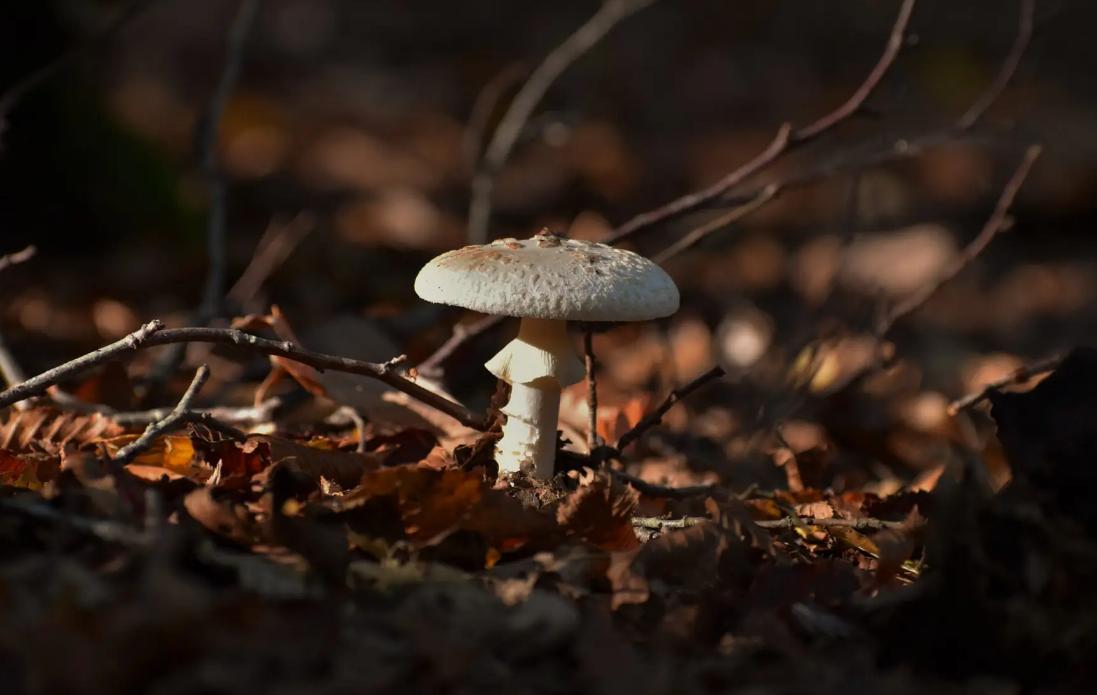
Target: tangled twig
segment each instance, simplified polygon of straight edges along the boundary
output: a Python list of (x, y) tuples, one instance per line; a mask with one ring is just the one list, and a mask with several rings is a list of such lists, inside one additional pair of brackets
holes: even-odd
[(468, 219), (468, 238), (470, 243), (483, 243), (487, 240), (495, 178), (510, 155), (532, 113), (550, 87), (564, 71), (593, 47), (619, 23), (624, 19), (656, 0), (606, 0), (596, 13), (546, 56), (521, 87), (509, 105), (489, 141), (472, 182), (472, 191)]
[(0, 409), (39, 394), (50, 386), (101, 364), (118, 359), (139, 349), (182, 343), (209, 343), (236, 346), (257, 352), (284, 357), (322, 370), (327, 369), (356, 374), (376, 379), (452, 417), (468, 427), (483, 430), (488, 426), (485, 417), (439, 395), (394, 372), (390, 366), (305, 350), (292, 343), (267, 339), (235, 329), (202, 327), (165, 329), (160, 321), (151, 321), (140, 329), (120, 340), (51, 369), (12, 387), (0, 394)]

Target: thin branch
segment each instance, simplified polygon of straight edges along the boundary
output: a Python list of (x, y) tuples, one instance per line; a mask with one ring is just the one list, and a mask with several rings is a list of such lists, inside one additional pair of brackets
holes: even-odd
[(201, 327), (165, 329), (160, 321), (152, 321), (134, 333), (114, 343), (47, 371), (5, 391), (0, 394), (0, 409), (40, 393), (53, 384), (104, 363), (118, 359), (139, 349), (179, 343), (210, 343), (234, 346), (266, 354), (284, 357), (322, 370), (327, 369), (356, 374), (376, 379), (452, 417), (468, 427), (482, 430), (487, 427), (486, 418), (395, 373), (390, 366), (304, 350), (291, 343), (262, 338), (236, 329)]
[(651, 4), (655, 0), (606, 0), (597, 12), (544, 58), (515, 95), (491, 137), (472, 183), (472, 196), (469, 209), (468, 236), (470, 243), (483, 243), (487, 240), (495, 178), (509, 157), (531, 115), (552, 84), (574, 63), (593, 47), (620, 22), (632, 14)]
[[(26, 377), (20, 365), (5, 343), (2, 332), (0, 332), (0, 374), (8, 386), (24, 381)], [(10, 267), (30, 260), (36, 254), (36, 246), (30, 245), (23, 249), (0, 257), (0, 273)]]
[(588, 429), (587, 436), (588, 452), (594, 452), (600, 443), (597, 431), (597, 411), (598, 407), (597, 392), (597, 381), (595, 372), (596, 362), (593, 350), (593, 334), (590, 326), (584, 326), (584, 356), (586, 372), (588, 416)]
[(462, 142), (462, 146), (468, 171), (474, 174), (483, 153), (483, 141), (489, 129), (491, 120), (504, 94), (521, 80), (527, 69), (520, 64), (512, 64), (497, 74), (485, 84), (476, 97), (472, 106)]
[(1, 272), (12, 266), (28, 261), (36, 254), (37, 250), (34, 245), (28, 245), (25, 249), (0, 256), (0, 272)]
[[(275, 411), (285, 406), (294, 394), (283, 396), (275, 396), (264, 401), (257, 406), (231, 407), (217, 407), (206, 409), (197, 409), (192, 411), (196, 417), (208, 417), (218, 422), (232, 424), (248, 424), (268, 422), (273, 418)], [(165, 417), (171, 412), (171, 408), (158, 408), (140, 411), (115, 412), (105, 407), (101, 412), (108, 414), (113, 421), (125, 426), (147, 425)]]
[(204, 384), (208, 379), (210, 371), (206, 365), (200, 365), (190, 385), (173, 410), (164, 418), (149, 425), (137, 439), (117, 451), (112, 458), (113, 462), (121, 466), (129, 463), (152, 445), (157, 437), (179, 426), (191, 408), (191, 404)]
[(661, 422), (663, 417), (673, 406), (704, 385), (725, 375), (725, 370), (719, 366), (715, 366), (683, 386), (673, 390), (656, 409), (647, 415), (619, 439), (615, 447), (618, 452), (622, 451), (633, 443), (648, 430)]
[(713, 495), (719, 491), (718, 486), (712, 484), (677, 487), (666, 486), (648, 482), (636, 476), (618, 470), (610, 469), (611, 475), (632, 487), (642, 494), (649, 497), (673, 499), (684, 499), (693, 497)]
[(151, 335), (163, 329), (163, 323), (157, 319), (146, 324), (136, 331), (115, 342), (28, 379), (0, 393), (0, 409), (42, 393), (49, 387), (66, 379), (141, 348)]
[(131, 21), (153, 5), (156, 0), (134, 0), (120, 10), (103, 30), (79, 42), (17, 82), (0, 95), (0, 130), (5, 118), (22, 98), (45, 82), (56, 73), (88, 52), (109, 41)]
[(438, 377), (442, 371), (442, 364), (446, 361), (461, 347), (467, 342), (495, 328), (503, 323), (507, 317), (502, 316), (488, 315), (467, 326), (456, 324), (452, 330), (452, 336), (416, 367), (417, 372), (428, 377)]
[(996, 236), (1010, 226), (1009, 210), (1036, 160), (1041, 155), (1041, 147), (1037, 145), (1028, 147), (1023, 158), (1004, 188), (992, 213), (977, 236), (971, 241), (936, 280), (911, 296), (898, 303), (877, 323), (876, 332), (878, 336), (886, 335), (898, 320), (914, 312), (925, 304), (946, 284), (954, 278), (976, 259), (993, 240)]
[(641, 528), (650, 530), (677, 529), (689, 528), (695, 526), (708, 523), (712, 523), (712, 520), (706, 517), (685, 517), (676, 519), (657, 517), (632, 517), (632, 525), (637, 528)]
[(0, 375), (9, 387), (20, 382), (25, 381), (26, 377), (22, 368), (6, 344), (2, 333), (0, 333)]
[(706, 222), (683, 236), (652, 258), (660, 266), (701, 242), (706, 237), (751, 214), (767, 204), (777, 196), (780, 189), (778, 184), (770, 184), (763, 188), (759, 195), (747, 203), (737, 207)]
[(948, 405), (948, 413), (953, 416), (988, 399), (992, 393), (1005, 387), (1022, 384), (1038, 375), (1053, 371), (1057, 369), (1063, 358), (1060, 354), (1020, 367), (1004, 377), (988, 383), (980, 390), (953, 401)]
[(606, 238), (605, 243), (615, 245), (643, 230), (701, 208), (718, 199), (728, 191), (751, 177), (779, 158), (781, 154), (788, 150), (792, 125), (786, 123), (781, 125), (774, 138), (766, 148), (754, 158), (707, 188), (687, 194), (656, 209), (636, 216), (624, 223)]
[(872, 530), (902, 528), (907, 524), (903, 521), (890, 521), (873, 518), (860, 518), (854, 519), (832, 518), (795, 517), (791, 516), (775, 520), (761, 520), (753, 522), (759, 527), (769, 529), (790, 529), (813, 526), (825, 528), (832, 527), (850, 528), (856, 530)]
[(37, 503), (25, 500), (21, 497), (0, 499), (0, 510), (13, 512), (34, 519), (56, 523), (92, 536), (101, 540), (131, 546), (147, 546), (152, 540), (149, 534), (125, 524), (115, 521), (77, 516), (65, 513), (43, 503)]
[(312, 214), (301, 213), (284, 223), (272, 223), (261, 239), (252, 258), (233, 286), (228, 290), (226, 297), (233, 305), (244, 307), (254, 299), (263, 285), (276, 270), (286, 261), (297, 247), (316, 227), (316, 219)]
[(357, 454), (366, 452), (366, 426), (364, 420), (355, 408), (350, 406), (340, 406), (327, 420), (337, 425), (353, 424), (357, 438), (356, 449)]
[(768, 147), (753, 159), (707, 188), (688, 194), (649, 212), (636, 216), (622, 225), (607, 239), (607, 243), (615, 244), (653, 226), (678, 218), (724, 196), (727, 192), (774, 162), (787, 153), (817, 138), (855, 115), (874, 92), (895, 61), (902, 47), (916, 0), (903, 0), (882, 55), (864, 81), (842, 105), (806, 126), (793, 131), (788, 123), (782, 125)]
[(210, 212), (207, 231), (207, 245), (210, 264), (203, 295), (200, 313), (207, 321), (217, 314), (225, 295), (226, 253), (226, 185), (221, 168), (218, 152), (221, 124), (228, 101), (239, 79), (246, 43), (262, 0), (241, 0), (229, 33), (225, 61), (221, 74), (202, 119), (198, 144), (202, 165), (210, 192)]
[(957, 122), (957, 127), (961, 130), (970, 129), (980, 120), (1008, 86), (1014, 76), (1031, 41), (1033, 32), (1035, 8), (1035, 0), (1020, 0), (1018, 27), (1014, 41), (994, 80), (982, 95)]
[[(239, 79), (245, 46), (262, 0), (241, 0), (228, 34), (225, 60), (219, 79), (198, 125), (196, 143), (202, 170), (206, 180), (210, 199), (207, 226), (207, 242), (208, 268), (200, 305), (192, 319), (195, 324), (206, 325), (222, 311), (225, 295), (225, 280), (227, 264), (226, 234), (227, 218), (227, 186), (221, 167), (218, 151), (221, 124), (228, 101)], [(147, 383), (150, 391), (156, 392), (184, 360), (186, 345), (180, 344), (166, 352), (152, 368)]]

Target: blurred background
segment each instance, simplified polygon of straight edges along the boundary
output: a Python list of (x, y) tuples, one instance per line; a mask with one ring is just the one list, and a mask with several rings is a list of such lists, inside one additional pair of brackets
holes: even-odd
[[(761, 181), (829, 171), (667, 263), (683, 294), (682, 311), (663, 323), (619, 327), (597, 336), (605, 435), (610, 437), (660, 394), (718, 363), (732, 374), (687, 413), (672, 412), (669, 430), (690, 438), (667, 449), (690, 452), (690, 464), (731, 479), (759, 480), (739, 463), (759, 454), (753, 434), (779, 423), (792, 451), (856, 451), (864, 460), (832, 485), (874, 484), (883, 493), (933, 472), (941, 442), (959, 438), (982, 448), (987, 421), (978, 415), (948, 418), (946, 403), (1019, 366), (1097, 337), (1097, 241), (1093, 236), (1097, 178), (1097, 48), (1091, 38), (1097, 7), (1085, 0), (1036, 2), (1035, 35), (1013, 82), (976, 129), (918, 154), (873, 166), (837, 166), (950, 127), (994, 78), (1017, 33), (1017, 1), (918, 2), (907, 46), (862, 115), (778, 163)], [(592, 0), (547, 3), (264, 0), (243, 53), (239, 81), (227, 101), (217, 149), (227, 185), (227, 318), (278, 304), (306, 347), (379, 361), (406, 351), (415, 365), (448, 338), (453, 323), (476, 318), (416, 299), (413, 276), (429, 257), (465, 243), (470, 183), (486, 140), (529, 70), (599, 8)], [(155, 316), (174, 326), (191, 322), (205, 283), (210, 192), (198, 146), (201, 117), (221, 76), (237, 3), (226, 0), (154, 0), (116, 32), (82, 53), (13, 105), (0, 136), (0, 254), (35, 244), (39, 254), (0, 277), (0, 330), (26, 372), (35, 373), (128, 332)], [(892, 1), (661, 0), (627, 18), (550, 86), (497, 179), (489, 237), (527, 236), (544, 226), (578, 238), (599, 239), (631, 217), (720, 178), (762, 150), (782, 121), (804, 125), (844, 102), (878, 60), (899, 6)], [(99, 34), (125, 6), (103, 0), (8, 2), (0, 12), (0, 85), (10, 86), (73, 46)], [(1015, 204), (1016, 224), (926, 305), (891, 331), (896, 363), (848, 388), (872, 355), (871, 324), (883, 308), (934, 282), (981, 227), (1024, 149), (1035, 142), (1046, 149)], [(493, 383), (479, 365), (503, 343), (508, 327), (467, 344), (449, 361), (444, 384), (471, 406), (485, 405)], [(631, 247), (652, 256), (708, 218), (706, 212), (651, 229)], [(248, 399), (228, 386), (262, 378), (264, 367), (210, 363), (223, 387), (211, 400)], [(137, 382), (150, 366), (138, 360), (127, 368)], [(582, 424), (581, 390), (571, 420)], [(806, 348), (815, 367), (802, 371)], [(763, 478), (783, 475), (769, 463)]]

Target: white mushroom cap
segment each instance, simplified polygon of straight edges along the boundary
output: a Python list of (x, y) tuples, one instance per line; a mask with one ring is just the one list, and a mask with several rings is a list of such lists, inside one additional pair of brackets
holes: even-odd
[(532, 318), (586, 321), (635, 321), (653, 319), (673, 314), (679, 307), (679, 293), (672, 279), (658, 266), (638, 254), (599, 243), (565, 239), (543, 232), (527, 240), (501, 239), (484, 246), (469, 246), (437, 256), (421, 270), (415, 281), (415, 292), (423, 299), (431, 302), (458, 306), (488, 314)]

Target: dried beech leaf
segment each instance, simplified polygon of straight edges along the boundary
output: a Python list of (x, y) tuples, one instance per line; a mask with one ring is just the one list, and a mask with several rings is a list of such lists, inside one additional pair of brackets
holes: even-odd
[(189, 516), (207, 529), (219, 535), (244, 545), (252, 545), (257, 539), (257, 534), (242, 507), (233, 506), (229, 503), (216, 500), (211, 489), (206, 487), (200, 487), (188, 493), (183, 501), (183, 505)]
[[(285, 316), (277, 305), (272, 305), (270, 314), (266, 315), (251, 314), (234, 319), (231, 324), (232, 328), (243, 330), (254, 330), (262, 328), (270, 328), (280, 340), (299, 345), (300, 343)], [(269, 357), (275, 372), (281, 371), (289, 375), (308, 392), (318, 396), (326, 396), (327, 392), (321, 382), (319, 371), (308, 365), (282, 357), (273, 355)], [(278, 379), (273, 372), (266, 383), (264, 391)]]
[(39, 491), (52, 476), (43, 476), (39, 470), (43, 462), (38, 462), (27, 456), (20, 456), (8, 450), (0, 449), (0, 485), (25, 488)]
[(60, 412), (52, 408), (38, 407), (22, 411), (10, 409), (0, 427), (0, 448), (20, 452), (35, 448), (55, 455), (69, 444), (80, 446), (120, 435), (124, 429), (108, 417), (100, 413), (82, 415), (69, 412)]
[(640, 543), (633, 529), (632, 521), (640, 496), (632, 487), (621, 484), (604, 473), (598, 473), (589, 484), (583, 485), (566, 497), (557, 508), (557, 522), (569, 536), (575, 537), (607, 550), (621, 551), (637, 547)]

